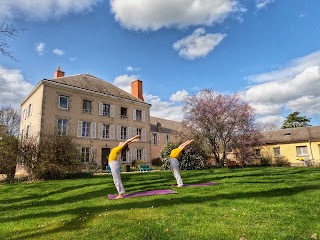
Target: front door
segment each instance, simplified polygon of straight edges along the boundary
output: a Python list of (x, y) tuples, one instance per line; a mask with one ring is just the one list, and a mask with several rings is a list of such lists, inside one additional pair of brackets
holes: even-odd
[(102, 170), (106, 170), (106, 166), (108, 165), (108, 159), (110, 152), (110, 148), (102, 148), (101, 156), (101, 160)]

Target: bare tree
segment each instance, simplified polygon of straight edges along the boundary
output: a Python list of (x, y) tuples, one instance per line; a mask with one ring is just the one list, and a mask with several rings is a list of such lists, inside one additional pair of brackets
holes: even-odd
[(226, 95), (220, 94), (208, 89), (200, 91), (197, 95), (190, 96), (185, 99), (185, 113), (184, 122), (199, 139), (203, 138), (204, 145), (208, 145), (211, 149), (213, 155), (219, 165), (222, 166), (226, 159), (226, 154), (235, 148), (241, 156), (242, 160), (252, 153), (249, 153), (249, 149), (256, 145), (262, 137), (260, 138), (259, 132), (254, 123), (254, 114), (253, 110), (248, 103), (242, 101), (237, 94), (231, 95)]
[(8, 38), (12, 38), (15, 39), (18, 35), (18, 33), (23, 29), (18, 29), (9, 24), (7, 20), (5, 20), (1, 23), (0, 28), (0, 53), (5, 56), (9, 57), (15, 60), (16, 60), (12, 55), (12, 54), (9, 50), (10, 46), (7, 40)]
[(0, 135), (3, 134), (5, 134), (11, 136), (18, 136), (19, 132), (20, 122), (20, 113), (16, 110), (9, 106), (2, 106), (0, 110)]

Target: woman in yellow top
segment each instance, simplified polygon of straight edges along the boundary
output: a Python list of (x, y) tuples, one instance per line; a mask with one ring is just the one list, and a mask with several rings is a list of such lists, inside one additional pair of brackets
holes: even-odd
[(170, 158), (169, 160), (170, 164), (173, 174), (176, 179), (177, 183), (177, 187), (181, 187), (183, 186), (183, 182), (179, 172), (179, 163), (177, 159), (181, 154), (181, 153), (184, 149), (185, 148), (195, 140), (191, 139), (183, 143), (177, 148), (173, 149), (170, 154)]
[(117, 157), (120, 152), (121, 154), (121, 152), (124, 147), (132, 142), (134, 142), (139, 141), (140, 135), (136, 135), (135, 137), (129, 139), (124, 142), (120, 142), (118, 146), (112, 149), (109, 155), (108, 161), (109, 167), (110, 165), (111, 172), (115, 186), (117, 190), (119, 195), (115, 198), (123, 198), (123, 193), (124, 195), (125, 191), (121, 178), (120, 171), (120, 164), (117, 160)]

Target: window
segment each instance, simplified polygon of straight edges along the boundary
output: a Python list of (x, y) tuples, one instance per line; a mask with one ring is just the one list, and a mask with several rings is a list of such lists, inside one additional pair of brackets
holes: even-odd
[(24, 114), (23, 112), (24, 120), (26, 120), (27, 116), (27, 109), (24, 109)]
[(99, 115), (102, 116), (114, 117), (115, 110), (115, 106), (113, 105), (107, 104), (100, 102), (99, 103)]
[(320, 144), (318, 144), (319, 156), (320, 154)]
[(123, 162), (127, 162), (128, 158), (127, 160), (128, 155), (127, 157), (128, 153), (127, 149), (124, 149), (121, 153), (121, 161)]
[(95, 138), (96, 136), (96, 126), (94, 122), (86, 122), (78, 121), (78, 127), (77, 136), (80, 137), (88, 137)]
[(90, 148), (88, 147), (82, 147), (81, 150), (81, 161), (84, 162), (89, 162), (90, 158)]
[(106, 139), (114, 139), (114, 125), (110, 125), (101, 123), (98, 124), (99, 130), (99, 138)]
[(145, 142), (146, 140), (146, 129), (137, 128), (133, 128), (133, 136), (140, 135), (141, 135), (140, 140), (141, 141)]
[(110, 131), (109, 130), (110, 126), (106, 124), (102, 124), (102, 138), (110, 138)]
[(142, 160), (143, 158), (143, 149), (137, 149), (136, 152), (137, 156), (136, 157), (138, 160)]
[(308, 156), (307, 146), (297, 146), (296, 149), (297, 156), (301, 157), (306, 156)]
[(165, 135), (165, 143), (168, 143), (170, 140), (170, 135), (166, 134), (168, 135)]
[(128, 128), (121, 126), (120, 131), (120, 139), (123, 140), (127, 139), (127, 129)]
[(159, 135), (156, 133), (152, 133), (151, 136), (151, 144), (155, 145), (159, 145)]
[(28, 125), (26, 129), (26, 133), (25, 137), (28, 138), (30, 133), (30, 126)]
[(136, 121), (140, 121), (145, 122), (145, 111), (137, 110), (138, 109), (133, 109), (133, 120)]
[(64, 119), (58, 119), (57, 122), (57, 131), (60, 136), (64, 136), (68, 134), (67, 133), (68, 120)]
[(280, 147), (275, 147), (277, 148), (273, 148), (274, 156), (275, 157), (281, 157), (280, 151)]
[(83, 112), (86, 113), (91, 113), (92, 111), (92, 101), (87, 100), (83, 100)]
[(121, 107), (121, 111), (120, 116), (122, 118), (127, 118), (127, 108), (123, 107)]
[(59, 98), (59, 108), (64, 109), (68, 109), (69, 107), (69, 97), (67, 96), (60, 95)]
[(260, 158), (261, 156), (261, 149), (255, 149), (255, 156), (256, 158)]
[(32, 114), (32, 104), (30, 103), (28, 107), (28, 116), (29, 118)]

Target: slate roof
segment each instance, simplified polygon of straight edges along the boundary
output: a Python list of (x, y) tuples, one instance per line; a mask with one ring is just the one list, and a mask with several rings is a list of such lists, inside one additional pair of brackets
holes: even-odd
[[(181, 130), (182, 124), (181, 122), (165, 119), (161, 118), (153, 117), (150, 116), (150, 131), (153, 132), (159, 132), (169, 134), (175, 131), (177, 131)], [(158, 120), (161, 125), (161, 127), (159, 130), (157, 127)]]
[(291, 128), (278, 130), (276, 131), (262, 132), (264, 139), (267, 144), (288, 143), (302, 142), (311, 141), (320, 141), (320, 126), (309, 126), (311, 127), (307, 127)]
[(89, 74), (80, 74), (76, 75), (73, 75), (50, 79), (44, 79), (44, 81), (49, 82), (59, 83), (64, 85), (67, 86), (71, 86), (86, 90), (92, 91), (116, 97), (134, 101), (147, 104), (142, 100), (119, 88), (108, 82), (98, 78)]

